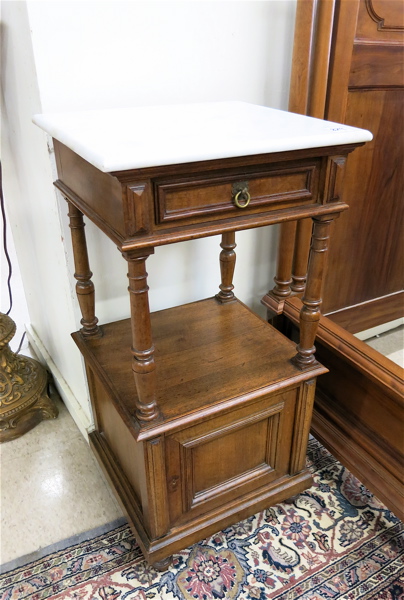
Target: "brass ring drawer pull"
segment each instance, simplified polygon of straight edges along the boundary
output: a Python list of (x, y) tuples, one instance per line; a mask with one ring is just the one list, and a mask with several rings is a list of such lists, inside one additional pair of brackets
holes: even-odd
[(234, 199), (235, 205), (239, 208), (245, 208), (249, 205), (251, 198), (248, 189), (248, 183), (234, 184), (233, 189)]

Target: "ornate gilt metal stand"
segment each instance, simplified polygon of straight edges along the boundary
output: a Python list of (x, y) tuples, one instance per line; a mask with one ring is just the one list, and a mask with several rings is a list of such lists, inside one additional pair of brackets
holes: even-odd
[(11, 351), (9, 343), (14, 336), (16, 329), (14, 321), (7, 315), (0, 313), (0, 443), (12, 440), (19, 437), (34, 427), (43, 420), (58, 417), (58, 410), (53, 401), (48, 395), (48, 374), (42, 365), (37, 361), (31, 358), (17, 354)]

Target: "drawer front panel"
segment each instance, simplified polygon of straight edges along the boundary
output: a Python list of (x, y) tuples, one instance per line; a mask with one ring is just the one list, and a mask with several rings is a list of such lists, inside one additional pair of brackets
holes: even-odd
[[(176, 222), (198, 223), (202, 221), (209, 221), (232, 217), (238, 213), (247, 214), (254, 214), (314, 203), (316, 202), (318, 183), (318, 170), (317, 165), (312, 163), (298, 167), (278, 169), (264, 172), (225, 177), (217, 177), (211, 176), (207, 178), (183, 179), (155, 182), (156, 214), (156, 224), (171, 226)], [(238, 207), (235, 200), (237, 184), (247, 184), (250, 200), (247, 207)]]
[(198, 516), (252, 492), (287, 474), (289, 469), (292, 434), (296, 393), (295, 389), (259, 401), (228, 414), (214, 418), (193, 427), (189, 427), (166, 438), (166, 460), (169, 508), (171, 525), (178, 525), (192, 517)]

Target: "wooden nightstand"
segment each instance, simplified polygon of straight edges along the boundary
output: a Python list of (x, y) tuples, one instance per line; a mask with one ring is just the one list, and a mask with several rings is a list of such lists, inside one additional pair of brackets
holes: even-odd
[[(243, 103), (218, 103), (197, 105), (127, 109), (34, 117), (34, 121), (54, 137), (59, 179), (54, 183), (68, 201), (82, 329), (72, 335), (85, 360), (96, 429), (89, 435), (92, 447), (116, 492), (147, 560), (163, 569), (169, 555), (249, 515), (292, 496), (311, 485), (311, 476), (304, 464), (317, 376), (326, 371), (314, 358), (314, 341), (320, 313), (321, 289), (330, 223), (348, 206), (338, 197), (346, 155), (372, 137), (369, 132)], [(314, 223), (310, 262), (301, 320), (301, 336), (298, 348), (234, 297), (235, 231), (283, 222), (291, 222), (311, 216)], [(222, 280), (216, 297), (149, 314), (146, 259), (159, 246), (221, 233), (222, 238), (220, 258)], [(131, 318), (99, 326), (95, 315), (94, 294), (84, 232), (83, 213), (116, 243), (128, 265)], [(268, 306), (279, 306), (289, 286), (291, 264), (282, 268), (286, 276), (263, 301)]]

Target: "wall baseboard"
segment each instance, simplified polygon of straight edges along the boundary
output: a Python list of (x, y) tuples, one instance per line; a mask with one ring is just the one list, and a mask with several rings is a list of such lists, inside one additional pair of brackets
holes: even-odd
[(31, 324), (26, 324), (25, 327), (30, 346), (38, 359), (52, 374), (55, 386), (61, 398), (86, 441), (88, 441), (88, 434), (92, 431), (93, 427), (90, 417), (86, 414), (53, 360), (42, 341), (34, 329)]

